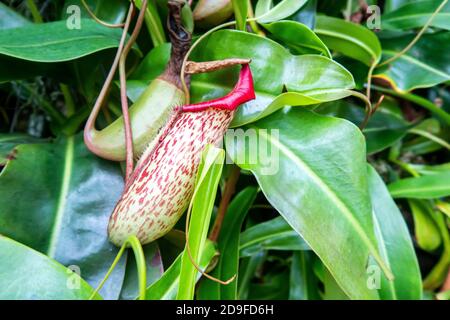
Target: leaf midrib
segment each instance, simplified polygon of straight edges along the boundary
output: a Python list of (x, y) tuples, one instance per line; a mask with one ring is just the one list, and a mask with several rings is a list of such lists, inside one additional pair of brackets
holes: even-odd
[[(400, 59), (404, 59), (410, 61), (410, 62), (430, 71), (445, 78), (450, 78), (450, 74), (445, 73), (429, 65), (424, 63), (409, 55), (405, 54), (400, 57)], [(391, 50), (383, 50), (383, 53), (394, 56), (398, 52)]]
[(59, 238), (62, 226), (63, 218), (66, 206), (67, 198), (69, 191), (70, 183), (72, 172), (73, 163), (74, 155), (74, 136), (68, 137), (64, 154), (64, 169), (62, 178), (61, 183), (61, 190), (58, 199), (57, 204), (57, 208), (55, 216), (55, 222), (51, 231), (48, 249), (47, 250), (47, 255), (52, 258), (55, 257), (57, 242)]
[(325, 35), (345, 40), (357, 45), (360, 47), (370, 55), (374, 60), (375, 61), (377, 61), (378, 57), (376, 53), (368, 46), (364, 43), (355, 38), (350, 37), (343, 34), (323, 29), (313, 29), (316, 33)]
[[(351, 224), (358, 235), (380, 266), (385, 266), (384, 262), (381, 258), (377, 250), (371, 240), (367, 237), (366, 233), (358, 221), (353, 216), (350, 210), (346, 205), (335, 193), (304, 161), (283, 145), (268, 136), (268, 134), (261, 130), (258, 130), (260, 136), (264, 137), (269, 142), (276, 147), (290, 159), (304, 169), (304, 170), (320, 189), (332, 199), (332, 201), (347, 220)], [(261, 129), (255, 126), (253, 126), (257, 129)]]

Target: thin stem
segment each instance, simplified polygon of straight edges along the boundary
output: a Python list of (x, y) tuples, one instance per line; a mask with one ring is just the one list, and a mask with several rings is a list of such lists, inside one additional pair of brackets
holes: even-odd
[(419, 32), (414, 38), (406, 47), (396, 54), (378, 65), (379, 67), (390, 63), (398, 59), (399, 58), (413, 47), (418, 41), (431, 24), (436, 15), (438, 14), (448, 1), (449, 0), (444, 0), (437, 8), (430, 17), (426, 23)]
[(125, 26), (125, 23), (112, 24), (104, 21), (98, 18), (95, 14), (90, 8), (85, 1), (86, 0), (81, 0), (82, 3), (84, 7), (88, 13), (91, 17), (93, 19), (98, 23), (106, 27), (113, 28), (121, 28)]
[(27, 0), (27, 5), (32, 15), (33, 19), (35, 23), (43, 23), (43, 19), (34, 1), (35, 0)]
[(222, 197), (219, 205), (216, 219), (209, 236), (209, 239), (215, 243), (218, 239), (223, 222), (225, 216), (232, 196), (235, 193), (236, 185), (240, 175), (240, 170), (238, 166), (234, 165), (231, 173), (226, 183)]
[(366, 95), (368, 100), (372, 99), (371, 98), (371, 94), (372, 78), (373, 72), (374, 70), (377, 66), (377, 62), (373, 62), (369, 69), (367, 78), (367, 82)]
[(249, 20), (248, 21), (250, 26), (254, 33), (255, 33), (261, 36), (265, 37), (266, 35), (259, 27), (255, 20), (251, 20), (254, 19), (254, 13), (252, 5), (251, 0), (248, 0), (248, 16)]
[(137, 38), (141, 29), (145, 16), (145, 11), (147, 7), (147, 0), (143, 0), (137, 22), (128, 42), (127, 43), (122, 53), (119, 63), (120, 87), (120, 92), (125, 134), (126, 156), (126, 174), (125, 178), (126, 184), (128, 183), (130, 178), (133, 171), (134, 163), (133, 141), (132, 134), (132, 130), (129, 115), (129, 110), (127, 94), (126, 87), (126, 60), (128, 55), (131, 50), (133, 45)]
[(137, 268), (138, 274), (139, 296), (140, 300), (146, 300), (146, 266), (144, 253), (141, 244), (135, 235), (130, 235), (127, 239), (123, 244), (120, 249), (113, 262), (107, 272), (105, 276), (89, 298), (90, 301), (96, 296), (103, 286), (115, 268), (117, 264), (120, 260), (126, 248), (129, 246), (132, 248), (135, 257)]
[(223, 285), (227, 285), (233, 281), (236, 277), (236, 275), (234, 275), (229, 279), (225, 281), (221, 280), (210, 275), (203, 271), (193, 258), (190, 248), (189, 239), (189, 229), (190, 217), (192, 209), (192, 200), (191, 203), (188, 209), (186, 217), (185, 235), (186, 241), (186, 249), (190, 260), (193, 265), (197, 270), (199, 272), (204, 276), (209, 279), (215, 282), (219, 283)]
[(113, 262), (108, 270), (106, 274), (100, 283), (94, 291), (89, 298), (89, 300), (92, 300), (96, 296), (103, 286), (115, 268), (120, 259), (125, 251), (127, 242), (125, 242), (120, 249)]
[(367, 97), (367, 96), (357, 91), (352, 90), (348, 90), (349, 93), (353, 96), (362, 100), (365, 104), (365, 117), (360, 127), (361, 130), (365, 128), (372, 112), (372, 106), (370, 101)]
[(440, 118), (448, 125), (450, 125), (450, 114), (449, 114), (428, 100), (419, 96), (415, 95), (411, 93), (400, 93), (391, 89), (389, 89), (377, 86), (371, 86), (375, 89), (380, 92), (386, 93), (392, 96), (399, 97), (406, 100), (410, 101), (418, 105), (423, 107)]
[(119, 63), (122, 54), (126, 39), (128, 30), (130, 25), (134, 10), (134, 5), (131, 1), (129, 8), (128, 13), (122, 34), (116, 54), (112, 65), (110, 70), (97, 99), (86, 123), (84, 131), (84, 139), (86, 144), (90, 149), (95, 147), (92, 144), (92, 133), (96, 131), (95, 126), (95, 122), (102, 106), (105, 100)]

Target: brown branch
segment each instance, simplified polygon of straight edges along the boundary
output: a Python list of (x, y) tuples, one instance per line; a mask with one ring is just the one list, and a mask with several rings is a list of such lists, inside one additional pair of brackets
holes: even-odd
[(126, 149), (126, 176), (125, 181), (127, 185), (133, 171), (134, 163), (133, 141), (131, 125), (129, 115), (129, 110), (127, 94), (126, 89), (126, 71), (125, 69), (126, 59), (138, 36), (144, 21), (147, 4), (147, 0), (143, 0), (140, 12), (134, 29), (124, 49), (119, 63), (120, 85), (120, 90), (121, 102), (124, 124), (125, 131)]
[(210, 241), (216, 242), (219, 236), (223, 221), (228, 208), (228, 206), (232, 196), (235, 192), (235, 187), (240, 175), (240, 170), (238, 166), (234, 165), (231, 173), (226, 183), (222, 197), (219, 206), (217, 216), (209, 237)]

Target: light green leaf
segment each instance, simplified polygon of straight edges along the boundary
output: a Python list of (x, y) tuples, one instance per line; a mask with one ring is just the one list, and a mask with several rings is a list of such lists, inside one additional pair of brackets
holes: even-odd
[(188, 299), (193, 299), (196, 280), (196, 276), (198, 272), (191, 261), (190, 256), (198, 264), (200, 256), (205, 244), (215, 198), (222, 170), (225, 157), (225, 151), (209, 144), (202, 153), (202, 161), (198, 170), (193, 196), (188, 211), (192, 209), (192, 216), (189, 222), (189, 241), (185, 246), (189, 245), (191, 256), (186, 248), (183, 254), (180, 275), (180, 281), (177, 295), (177, 299), (185, 300)]
[[(239, 258), (239, 240), (241, 227), (247, 213), (254, 201), (258, 192), (256, 187), (249, 186), (237, 194), (229, 206), (223, 222), (218, 242), (218, 250), (220, 254), (219, 261), (211, 275), (219, 279), (228, 279), (238, 274)], [(201, 283), (198, 292), (198, 298), (210, 300), (237, 300), (237, 279), (225, 286), (208, 279), (204, 279)]]
[(236, 23), (236, 27), (238, 30), (245, 31), (246, 26), (246, 22), (248, 11), (248, 7), (249, 1), (245, 0), (231, 0), (233, 6)]
[(256, 6), (255, 15), (259, 23), (267, 23), (284, 19), (284, 18), (288, 17), (298, 11), (308, 0), (282, 0), (273, 7), (273, 0), (259, 0)]
[(29, 61), (42, 62), (57, 62), (73, 60), (103, 50), (117, 47), (121, 36), (121, 31), (117, 29), (105, 27), (90, 19), (81, 19), (81, 29), (69, 29), (66, 25), (66, 20), (40, 24), (34, 24), (0, 33), (0, 55), (4, 55)]
[(374, 218), (376, 234), (378, 238), (380, 252), (392, 271), (395, 277), (393, 281), (388, 281), (384, 275), (381, 275), (381, 286), (379, 290), (380, 298), (384, 300), (392, 299), (399, 300), (420, 300), (422, 295), (422, 287), (421, 276), (417, 259), (408, 229), (400, 211), (395, 203), (392, 199), (382, 179), (372, 167), (368, 165), (368, 170), (369, 188), (371, 196)]
[(450, 171), (446, 171), (436, 175), (431, 175), (416, 177), (402, 179), (391, 183), (388, 187), (391, 194), (394, 198), (404, 198), (427, 199), (431, 199), (443, 197), (450, 195)]
[(263, 27), (270, 32), (271, 37), (285, 44), (296, 54), (306, 54), (319, 53), (331, 59), (331, 55), (328, 49), (319, 37), (310, 29), (304, 24), (294, 21), (279, 21), (266, 24), (263, 24)]
[(324, 16), (317, 16), (316, 23), (315, 32), (330, 49), (334, 50), (354, 59), (358, 60), (370, 66), (379, 61), (381, 57), (381, 46), (379, 40), (373, 32), (359, 25), (336, 18)]
[[(312, 55), (293, 56), (284, 47), (273, 41), (253, 34), (229, 30), (224, 30), (215, 33), (197, 47), (193, 54), (193, 59), (197, 61), (218, 60), (229, 58), (247, 58), (252, 59), (251, 67), (256, 94), (256, 99), (239, 107), (233, 120), (232, 127), (244, 125), (269, 114), (283, 106), (284, 101), (273, 102), (286, 89), (290, 92), (298, 93), (300, 95), (290, 95), (290, 99), (295, 98), (296, 105), (307, 104), (336, 100), (349, 95), (348, 89), (355, 87), (352, 75), (340, 65), (324, 56)], [(193, 76), (191, 84), (192, 99), (194, 102), (205, 101), (225, 95), (234, 87), (236, 75), (235, 70), (221, 70), (223, 71)]]
[(417, 243), (420, 248), (426, 251), (431, 252), (435, 250), (440, 246), (442, 241), (439, 230), (433, 219), (434, 211), (430, 204), (426, 201), (409, 199), (408, 201), (414, 221), (414, 231)]
[(364, 139), (359, 129), (347, 121), (335, 118), (321, 116), (302, 109), (291, 109), (287, 111), (280, 111), (247, 127), (256, 131), (258, 140), (253, 142), (265, 150), (265, 154), (261, 156), (261, 149), (252, 151), (257, 158), (249, 162), (249, 150), (242, 139), (235, 141), (226, 140), (227, 150), (233, 160), (244, 169), (252, 171), (269, 202), (303, 238), (322, 260), (341, 286), (350, 297), (362, 299), (376, 299), (378, 294), (366, 287), (366, 268), (369, 255), (373, 255), (386, 273), (390, 273), (379, 254), (373, 228), (372, 214), (368, 190)]
[[(383, 30), (407, 30), (424, 26), (431, 16), (441, 4), (443, 0), (427, 0), (425, 1), (415, 1), (412, 3), (408, 3), (395, 10), (382, 15), (381, 20)], [(443, 29), (450, 30), (450, 3), (447, 3), (433, 19), (430, 26)]]
[[(450, 67), (447, 54), (450, 50), (450, 32), (440, 32), (433, 34), (425, 34), (420, 39), (413, 47), (396, 60), (387, 66), (379, 68), (375, 72), (374, 77), (382, 79), (388, 82), (396, 91), (401, 92), (410, 91), (417, 88), (427, 88), (450, 80)], [(383, 52), (383, 60), (387, 59), (395, 55), (399, 52), (411, 41), (413, 36), (400, 36), (382, 40)]]
[[(146, 300), (172, 300), (176, 299), (180, 279), (180, 275), (182, 260), (183, 253), (181, 253), (164, 273), (160, 279), (155, 282), (147, 288)], [(204, 271), (207, 268), (213, 258), (216, 254), (216, 251), (214, 245), (211, 241), (207, 240), (203, 249), (199, 265)], [(196, 278), (197, 282), (201, 277), (201, 273), (198, 273)]]

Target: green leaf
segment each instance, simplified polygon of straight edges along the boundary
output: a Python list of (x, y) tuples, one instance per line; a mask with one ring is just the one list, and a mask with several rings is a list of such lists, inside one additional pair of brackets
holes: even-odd
[[(408, 122), (404, 120), (399, 108), (394, 104), (392, 100), (385, 99), (376, 112), (370, 119), (367, 125), (362, 131), (366, 139), (367, 153), (372, 154), (379, 152), (391, 146), (404, 137), (411, 126)], [(343, 118), (352, 122), (356, 125), (363, 123), (365, 116), (365, 109), (346, 100), (341, 100), (336, 102), (324, 104), (318, 107), (315, 111), (325, 114)]]
[(446, 171), (436, 175), (431, 175), (416, 177), (402, 179), (394, 182), (389, 185), (388, 188), (391, 194), (395, 198), (404, 198), (427, 199), (431, 199), (443, 197), (450, 195), (450, 171)]
[(222, 170), (225, 157), (225, 151), (208, 144), (203, 152), (202, 159), (198, 171), (193, 195), (190, 206), (188, 210), (192, 210), (192, 216), (189, 222), (189, 240), (186, 244), (190, 249), (190, 256), (187, 249), (184, 250), (180, 275), (180, 281), (177, 296), (179, 300), (193, 299), (197, 273), (198, 273), (190, 258), (198, 264), (201, 253), (205, 244), (215, 198)]
[[(164, 273), (160, 279), (147, 288), (147, 300), (173, 300), (176, 298), (180, 279), (180, 275), (183, 253), (181, 253), (171, 265)], [(202, 252), (199, 266), (204, 270), (206, 269), (215, 255), (216, 251), (214, 245), (210, 240), (206, 240), (205, 245)], [(196, 279), (199, 280), (201, 276), (201, 273), (198, 273)]]
[(309, 28), (304, 24), (294, 21), (279, 21), (267, 24), (263, 24), (263, 27), (270, 32), (272, 38), (285, 44), (296, 54), (307, 54), (318, 53), (330, 58), (332, 57), (328, 49), (319, 37)]
[(245, 31), (246, 26), (246, 22), (248, 11), (248, 7), (249, 1), (245, 0), (231, 0), (233, 6), (236, 23), (236, 26), (238, 30)]
[(240, 257), (252, 256), (256, 253), (262, 250), (311, 250), (305, 241), (301, 237), (286, 221), (283, 217), (277, 217), (277, 218), (258, 224), (247, 229), (241, 234), (239, 250), (240, 249)]
[[(256, 99), (239, 107), (233, 120), (232, 127), (240, 126), (254, 121), (275, 111), (289, 103), (298, 106), (336, 100), (349, 95), (348, 89), (355, 87), (352, 75), (340, 65), (324, 56), (312, 55), (295, 56), (289, 53), (284, 47), (273, 41), (253, 34), (230, 30), (222, 30), (211, 35), (208, 40), (200, 43), (194, 52), (192, 59), (198, 61), (219, 60), (227, 58), (247, 58), (252, 59), (251, 66), (256, 94)], [(212, 73), (197, 75), (192, 78), (191, 87), (192, 98), (193, 102), (204, 101), (223, 96), (229, 92), (235, 85), (236, 71), (228, 69)], [(287, 97), (279, 97), (285, 90), (289, 91)]]
[[(424, 34), (414, 46), (399, 58), (385, 67), (378, 68), (375, 73), (374, 77), (382, 79), (388, 82), (396, 91), (401, 92), (410, 91), (417, 88), (427, 88), (450, 80), (450, 67), (446, 54), (442, 54), (450, 51), (450, 32), (441, 32), (433, 34)], [(387, 59), (395, 55), (399, 52), (411, 41), (413, 36), (401, 36), (382, 40), (383, 52), (383, 60)]]
[[(242, 224), (248, 212), (256, 197), (258, 191), (256, 187), (249, 186), (236, 195), (232, 202), (230, 203), (223, 221), (218, 243), (218, 250), (220, 254), (219, 261), (211, 275), (219, 279), (228, 279), (238, 274), (239, 258), (239, 235)], [(199, 287), (198, 296), (200, 299), (229, 300), (237, 300), (237, 279), (225, 286), (208, 279), (204, 279)]]
[(118, 46), (121, 35), (121, 30), (105, 27), (90, 19), (81, 19), (81, 29), (69, 29), (66, 25), (66, 20), (40, 24), (34, 24), (11, 30), (0, 34), (0, 54), (19, 59), (38, 62), (57, 62), (73, 60), (93, 53)]
[(26, 134), (16, 133), (11, 134), (0, 134), (0, 166), (6, 165), (8, 158), (15, 158), (15, 151), (13, 151), (16, 146), (20, 144), (41, 143), (46, 141), (44, 139), (40, 139), (30, 136)]
[[(52, 143), (17, 145), (15, 159), (8, 161), (0, 176), (0, 233), (43, 253), (67, 266), (76, 264), (80, 269), (82, 278), (95, 287), (99, 284), (115, 257), (118, 251), (108, 240), (106, 229), (109, 217), (122, 191), (123, 181), (120, 169), (116, 164), (99, 159), (88, 151), (80, 135), (76, 137), (60, 138)], [(122, 259), (101, 292), (104, 299), (116, 299), (120, 291), (124, 275), (125, 259)]]
[(255, 15), (259, 23), (267, 23), (280, 20), (285, 18), (293, 14), (301, 8), (308, 0), (282, 0), (273, 7), (273, 0), (259, 0), (256, 6)]
[[(18, 242), (0, 235), (0, 279), (0, 300), (83, 300), (88, 299), (94, 290), (76, 273), (57, 262), (34, 250)], [(99, 295), (95, 298), (102, 299)]]
[(369, 187), (372, 203), (376, 234), (378, 238), (380, 253), (388, 264), (394, 275), (394, 281), (388, 281), (384, 275), (381, 275), (381, 286), (379, 290), (380, 298), (384, 300), (405, 300), (409, 299), (414, 300), (420, 300), (422, 295), (422, 281), (417, 259), (408, 229), (400, 211), (395, 203), (392, 199), (382, 179), (372, 167), (368, 165), (368, 173)]
[(381, 56), (381, 46), (379, 40), (373, 32), (359, 25), (339, 19), (325, 16), (317, 16), (316, 23), (315, 32), (329, 48), (352, 58), (360, 61), (369, 66), (370, 66), (379, 61)]
[[(370, 199), (368, 191), (364, 139), (359, 129), (347, 121), (335, 118), (321, 116), (302, 109), (291, 109), (285, 112), (280, 111), (247, 127), (257, 132), (259, 150), (254, 150), (255, 160), (246, 162), (249, 150), (242, 139), (235, 141), (226, 140), (228, 152), (233, 160), (244, 169), (252, 171), (269, 202), (303, 238), (321, 259), (336, 279), (339, 284), (351, 298), (368, 299), (377, 298), (377, 293), (368, 289), (366, 285), (366, 267), (369, 254), (375, 257), (385, 272), (389, 273), (377, 250), (377, 243), (374, 235)], [(273, 128), (279, 129), (278, 134), (267, 130)], [(265, 154), (261, 156), (261, 148), (265, 148)], [(268, 165), (277, 170), (267, 170)]]
[[(134, 72), (130, 76), (131, 79), (145, 82), (145, 88), (153, 80), (163, 73), (170, 59), (171, 43), (166, 43), (152, 49), (144, 58)], [(128, 81), (127, 84), (128, 87)]]
[(29, 20), (24, 17), (11, 8), (2, 3), (0, 3), (0, 30), (11, 29), (21, 27), (27, 25), (32, 24)]
[[(442, 0), (428, 0), (424, 1), (415, 1), (402, 6), (395, 10), (382, 15), (381, 20), (383, 30), (407, 30), (424, 26), (431, 16), (441, 4)], [(450, 30), (450, 3), (447, 3), (433, 19), (430, 25), (432, 27), (440, 28)]]
[(408, 201), (414, 221), (414, 232), (418, 246), (422, 249), (426, 251), (432, 252), (438, 248), (441, 245), (442, 241), (439, 230), (432, 217), (434, 215), (434, 211), (430, 204), (426, 201), (409, 199)]
[(310, 251), (294, 251), (292, 258), (290, 278), (290, 283), (289, 300), (318, 300), (320, 297), (318, 290), (318, 281), (317, 277), (313, 274), (313, 262), (314, 254)]

